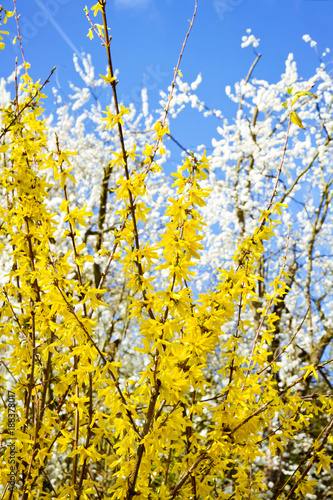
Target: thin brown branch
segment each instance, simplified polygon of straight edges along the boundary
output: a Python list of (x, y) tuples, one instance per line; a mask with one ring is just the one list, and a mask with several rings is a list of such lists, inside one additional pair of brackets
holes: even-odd
[[(85, 449), (88, 449), (90, 443), (91, 433), (91, 424), (93, 416), (93, 408), (92, 404), (93, 390), (93, 386), (92, 375), (93, 374), (89, 373), (89, 407), (87, 431), (86, 441), (85, 445)], [(78, 487), (78, 491), (77, 495), (76, 500), (80, 500), (83, 491), (82, 486), (83, 488), (83, 481), (85, 478), (87, 467), (87, 463), (88, 459), (85, 457), (81, 470), (79, 482)]]
[[(108, 27), (105, 6), (106, 8), (106, 0), (99, 0), (100, 5), (102, 6), (102, 10), (104, 33), (104, 44), (106, 48), (109, 72), (111, 79), (111, 84), (116, 114), (120, 114), (118, 98), (116, 87), (117, 83), (114, 78), (114, 73), (111, 55), (110, 45), (111, 39), (108, 33)], [(128, 187), (129, 206), (133, 227), (133, 232), (136, 251), (139, 251), (140, 245), (134, 197), (130, 189)], [(123, 126), (118, 119), (117, 125), (124, 165), (126, 180), (129, 181), (130, 177), (128, 163), (128, 156), (126, 150), (123, 131)], [(135, 262), (140, 280), (143, 278), (144, 271), (141, 262), (137, 259)], [(156, 319), (152, 309), (148, 307), (147, 311), (151, 319)], [(144, 301), (148, 303), (146, 291), (143, 288), (142, 293)]]
[[(247, 379), (251, 370), (251, 367), (254, 354), (256, 346), (258, 342), (259, 336), (265, 320), (267, 317), (267, 315), (274, 302), (274, 297), (272, 297), (267, 306), (265, 314), (263, 315), (255, 336), (254, 343), (252, 350), (248, 367), (245, 377), (245, 379)], [(278, 281), (280, 281), (284, 272), (285, 267), (286, 263), (289, 245), (290, 228), (288, 230), (286, 249), (283, 263), (278, 279)], [(246, 383), (243, 383), (243, 389), (245, 384)]]
[[(76, 402), (74, 403), (75, 409), (74, 430), (73, 451), (75, 452), (77, 451), (79, 444), (80, 417), (79, 413), (78, 400), (80, 396), (79, 391), (78, 380), (77, 376), (78, 366), (79, 359), (77, 355), (74, 355), (73, 372), (75, 373), (74, 377), (75, 383), (75, 390)], [(72, 486), (76, 487), (77, 480), (78, 458), (78, 454), (76, 453), (73, 457), (72, 468)], [(74, 339), (73, 346), (74, 347), (77, 345)]]
[[(194, 10), (188, 31), (187, 31), (178, 59), (176, 66), (174, 70), (174, 76), (171, 85), (171, 89), (169, 93), (167, 105), (166, 104), (164, 115), (162, 122), (162, 128), (165, 127), (168, 114), (173, 96), (177, 74), (178, 74), (179, 68), (188, 39), (193, 26), (197, 11), (198, 1), (199, 0), (195, 0), (195, 5)], [(146, 172), (148, 172), (154, 160), (158, 147), (159, 147), (160, 139), (158, 138), (154, 147), (150, 160), (150, 164), (147, 168)]]
[(333, 427), (333, 417), (326, 426), (321, 432), (319, 436), (317, 437), (316, 442), (320, 439), (321, 435), (324, 434), (321, 444), (317, 447), (312, 446), (305, 457), (301, 461), (297, 468), (293, 472), (292, 474), (284, 484), (279, 490), (273, 500), (277, 500), (287, 485), (290, 481), (300, 469), (303, 464), (308, 461), (312, 454), (313, 454), (312, 460), (306, 467), (303, 472), (284, 498), (286, 500), (291, 499), (296, 489), (301, 481), (305, 479), (307, 474), (313, 465), (315, 461), (318, 456), (318, 452), (320, 452), (324, 447), (331, 434)]
[(21, 33), (20, 35), (19, 18), (16, 4), (16, 0), (13, 0), (14, 6), (15, 17), (17, 29), (17, 39), (18, 37), (21, 52), (22, 58), (24, 65), (25, 69), (27, 70), (25, 57), (23, 47)]
[(269, 368), (286, 350), (292, 343), (301, 329), (307, 316), (308, 310), (307, 311), (296, 331), (295, 333), (288, 344), (284, 347), (281, 350), (268, 365), (258, 372), (257, 375), (259, 375)]
[[(80, 286), (83, 287), (83, 282), (81, 270), (78, 264), (77, 260), (78, 256), (75, 235), (75, 228), (69, 218), (68, 222), (69, 226), (69, 234), (72, 244), (77, 275)], [(56, 138), (56, 142), (57, 152), (59, 159), (61, 156), (61, 152), (58, 137), (55, 133)], [(69, 200), (66, 182), (63, 189), (65, 200), (68, 202)], [(69, 217), (70, 214), (69, 203), (66, 204), (66, 212)], [(87, 312), (86, 303), (84, 303), (83, 306), (84, 315), (87, 316)], [(63, 161), (61, 161), (59, 165), (60, 172), (63, 173), (63, 167), (62, 169)]]
[(186, 471), (173, 488), (171, 492), (171, 498), (175, 498), (178, 494), (180, 490), (192, 473), (196, 468), (204, 459), (208, 458), (207, 455), (207, 450), (206, 452), (202, 452), (200, 455), (190, 468)]
[[(137, 493), (135, 492), (135, 488), (143, 455), (145, 448), (144, 444), (140, 443), (137, 451), (135, 464), (132, 472), (130, 477), (128, 481), (129, 485), (127, 495), (127, 500), (132, 500)], [(144, 438), (148, 433), (152, 422), (154, 417), (154, 412), (156, 404), (157, 399), (159, 394), (160, 384), (161, 384), (159, 380), (157, 380), (156, 388), (153, 388), (147, 413), (146, 419), (142, 433), (142, 438)]]
[[(254, 61), (251, 66), (245, 80), (245, 84), (247, 84), (252, 74), (255, 67), (259, 61), (261, 57), (261, 54), (259, 53)], [(244, 93), (242, 93), (241, 96), (239, 103), (239, 108), (237, 109), (241, 110), (244, 97)]]
[[(67, 297), (66, 293), (61, 289), (59, 285), (57, 280), (55, 280), (54, 284), (57, 289), (65, 302), (69, 311), (75, 318), (78, 324), (83, 331), (94, 348), (98, 353), (106, 366), (108, 364), (107, 360), (90, 334), (86, 328), (80, 320)], [(128, 417), (135, 432), (140, 436), (138, 429), (134, 421), (131, 411), (127, 407), (127, 402), (120, 387), (119, 381), (117, 379), (110, 368), (108, 366), (108, 372), (115, 383), (115, 386), (120, 397), (122, 401), (126, 408), (126, 413)], [(51, 254), (50, 252), (50, 260), (53, 267), (56, 272), (57, 270)]]
[(9, 124), (2, 130), (0, 135), (0, 139), (9, 131), (12, 126), (17, 120), (20, 115), (28, 108), (38, 95), (47, 83), (49, 83), (50, 79), (56, 68), (54, 67), (51, 72), (47, 79), (46, 79), (42, 85), (29, 100), (25, 103), (21, 109), (15, 116)]

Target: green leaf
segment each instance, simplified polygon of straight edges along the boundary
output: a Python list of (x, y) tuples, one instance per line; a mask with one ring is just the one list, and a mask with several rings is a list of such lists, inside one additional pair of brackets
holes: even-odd
[(301, 128), (304, 129), (306, 128), (303, 125), (301, 120), (298, 115), (295, 111), (292, 111), (290, 116), (291, 122), (295, 124)]
[(282, 106), (286, 109), (288, 109), (288, 105), (285, 101), (285, 103), (282, 103)]
[(291, 93), (292, 95), (293, 87), (289, 87), (291, 88), (287, 88), (287, 92), (290, 97)]
[(292, 102), (292, 107), (296, 101), (301, 97), (309, 95), (309, 96), (318, 97), (314, 94), (309, 92), (303, 91), (299, 91), (294, 94), (294, 98)]

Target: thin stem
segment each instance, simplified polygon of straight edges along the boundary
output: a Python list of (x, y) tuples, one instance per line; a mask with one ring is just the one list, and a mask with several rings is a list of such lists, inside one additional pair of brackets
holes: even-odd
[(284, 347), (281, 350), (268, 365), (258, 372), (257, 375), (259, 375), (265, 371), (281, 356), (292, 343), (301, 329), (303, 325), (305, 320), (308, 313), (308, 309), (307, 311), (295, 333), (288, 344)]
[[(296, 489), (300, 483), (306, 476), (309, 471), (313, 465), (315, 460), (318, 456), (318, 452), (320, 452), (324, 447), (331, 434), (331, 430), (333, 429), (333, 417), (325, 428), (321, 432), (315, 441), (317, 442), (321, 435), (324, 434), (321, 444), (317, 447), (315, 453), (313, 453), (313, 457), (311, 462), (307, 465), (303, 472), (285, 497), (285, 500), (291, 499)], [(296, 473), (305, 462), (308, 461), (311, 455), (314, 450), (314, 444), (312, 446), (307, 454), (302, 460), (297, 468), (284, 484), (277, 494), (273, 500), (277, 500), (289, 482)]]
[[(118, 116), (120, 112), (115, 80), (114, 79), (114, 74), (110, 46), (111, 39), (108, 34), (108, 27), (105, 8), (106, 6), (106, 0), (98, 0), (102, 7), (102, 11), (104, 32), (104, 44), (106, 49), (107, 55), (109, 72), (112, 80), (111, 84), (116, 113)], [(134, 197), (130, 189), (128, 188), (129, 205), (133, 226), (134, 241), (136, 250), (139, 251), (140, 247), (139, 235), (138, 231), (136, 214)], [(126, 150), (122, 125), (119, 119), (117, 123), (119, 137), (120, 141), (126, 179), (128, 182), (130, 178), (128, 163), (128, 156)], [(143, 278), (144, 271), (141, 262), (137, 259), (135, 262), (138, 272), (139, 279)], [(150, 306), (147, 311), (151, 319), (155, 319), (155, 316)], [(147, 295), (145, 289), (142, 289), (143, 300), (148, 303)]]
[(17, 120), (20, 115), (27, 109), (38, 95), (47, 83), (49, 83), (50, 79), (54, 72), (56, 68), (54, 67), (49, 75), (42, 85), (34, 94), (24, 105), (11, 121), (2, 131), (0, 135), (0, 139), (9, 131), (12, 126)]
[[(251, 370), (251, 367), (254, 354), (255, 350), (261, 330), (268, 313), (274, 302), (274, 295), (273, 297), (268, 304), (266, 308), (266, 313), (262, 317), (260, 324), (257, 330), (254, 342), (247, 371), (245, 377), (245, 379), (247, 379)], [(281, 279), (285, 268), (287, 257), (289, 245), (289, 241), (290, 229), (288, 231), (286, 249), (283, 263), (278, 279), (278, 283)], [(245, 384), (245, 382), (242, 387), (243, 390)]]
[[(174, 76), (171, 85), (171, 89), (168, 97), (168, 101), (165, 109), (164, 116), (162, 122), (162, 128), (165, 127), (168, 114), (172, 99), (175, 86), (176, 78), (178, 73), (181, 60), (191, 31), (193, 26), (197, 11), (198, 1), (199, 0), (195, 0), (195, 5), (194, 10), (191, 21), (190, 20), (190, 25), (185, 37), (174, 72)], [(152, 154), (150, 158), (150, 163), (146, 170), (148, 172), (154, 160), (160, 142), (160, 138), (158, 138), (154, 147)]]
[(21, 35), (20, 33), (19, 22), (19, 18), (17, 10), (16, 1), (17, 0), (13, 0), (14, 6), (15, 17), (17, 29), (17, 37), (19, 41), (21, 53), (24, 64), (25, 69), (27, 72), (26, 62), (25, 58), (24, 53)]
[[(81, 270), (77, 262), (78, 255), (77, 250), (75, 237), (76, 233), (75, 232), (75, 228), (69, 218), (68, 222), (69, 226), (69, 235), (71, 239), (74, 255), (74, 259), (79, 283), (81, 287), (83, 287), (83, 283)], [(56, 142), (57, 152), (59, 159), (61, 156), (61, 151), (59, 145), (59, 141), (56, 133)], [(63, 189), (65, 200), (68, 202), (69, 200), (66, 182)], [(66, 204), (66, 212), (69, 217), (70, 214), (69, 203)], [(87, 315), (86, 303), (83, 304), (83, 310), (86, 318)], [(62, 160), (59, 167), (61, 173), (63, 173), (62, 165), (64, 164)]]
[[(75, 382), (75, 394), (76, 398), (75, 407), (75, 417), (74, 432), (74, 436), (73, 451), (76, 452), (78, 448), (79, 442), (80, 417), (79, 413), (78, 400), (80, 395), (79, 390), (77, 374), (78, 368), (78, 356), (74, 355), (73, 371), (75, 374), (74, 378)], [(78, 460), (78, 455), (77, 453), (73, 456), (72, 477), (72, 486), (76, 487), (77, 478)], [(74, 339), (73, 347), (77, 346)]]

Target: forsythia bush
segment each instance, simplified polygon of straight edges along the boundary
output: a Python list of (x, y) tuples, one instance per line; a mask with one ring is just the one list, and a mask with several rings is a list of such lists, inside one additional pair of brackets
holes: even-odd
[[(105, 111), (104, 126), (119, 131), (120, 152), (110, 152), (110, 167), (120, 172), (117, 187), (119, 225), (113, 229), (114, 243), (113, 248), (100, 248), (105, 267), (97, 287), (85, 279), (84, 270), (93, 265), (93, 258), (80, 234), (92, 213), (71, 206), (68, 192), (76, 181), (70, 158), (75, 152), (63, 151), (58, 140), (54, 151), (49, 151), (42, 105), (44, 86), (30, 80), (27, 63), (14, 101), (2, 110), (0, 183), (7, 205), (0, 207), (1, 251), (11, 257), (6, 282), (1, 288), (1, 333), (5, 372), (1, 372), (2, 404), (2, 461), (1, 476), (2, 498), (33, 499), (69, 498), (74, 499), (228, 499), (267, 498), (267, 483), (258, 462), (269, 453), (271, 457), (321, 413), (325, 423), (313, 444), (275, 498), (303, 498), (313, 491), (314, 481), (307, 478), (310, 469), (315, 468), (317, 475), (330, 469), (331, 458), (324, 452), (333, 424), (333, 400), (323, 394), (310, 399), (302, 396), (302, 383), (321, 366), (309, 365), (297, 380), (281, 391), (274, 375), (286, 346), (274, 354), (269, 350), (274, 334), (275, 315), (273, 309), (287, 291), (284, 265), (270, 286), (255, 335), (250, 356), (243, 356), (241, 346), (250, 325), (242, 316), (257, 296), (257, 268), (267, 240), (273, 237), (282, 205), (274, 202), (276, 183), (272, 187), (272, 196), (252, 236), (244, 238), (229, 269), (218, 269), (218, 286), (196, 296), (190, 286), (200, 254), (205, 223), (199, 212), (210, 193), (199, 186), (210, 166), (206, 156), (189, 155), (173, 175), (178, 197), (169, 199), (165, 212), (168, 218), (156, 244), (142, 243), (141, 235), (149, 208), (145, 202), (147, 178), (161, 169), (158, 158), (164, 157), (163, 138), (168, 132), (166, 108), (165, 120), (155, 123), (155, 142), (146, 145), (142, 154), (126, 150), (123, 135), (123, 117), (129, 110), (118, 104), (116, 81), (113, 72), (104, 0), (100, 0), (93, 8), (95, 15), (102, 16), (103, 25), (92, 25), (91, 32), (103, 37), (108, 57), (109, 73), (105, 78), (112, 86), (114, 101)], [(141, 340), (140, 354), (144, 361), (145, 369), (131, 379), (122, 377), (122, 364), (105, 352), (95, 336), (96, 323), (113, 290), (103, 286), (113, 260), (120, 263), (125, 274), (130, 298), (130, 316), (135, 319)], [(64, 198), (56, 214), (49, 210), (47, 202), (50, 190), (49, 171), (53, 172), (53, 183), (60, 183)], [(210, 390), (209, 356), (216, 351), (220, 353), (219, 388), (213, 395)], [(58, 254), (54, 243), (58, 220), (68, 225), (62, 237), (70, 241), (71, 250), (64, 255)], [(226, 341), (221, 342), (224, 324), (235, 321), (235, 330)], [(291, 108), (290, 121), (300, 125), (296, 114)], [(161, 270), (166, 277), (165, 281), (156, 278)], [(15, 413), (15, 431), (10, 423)], [(283, 166), (284, 150), (277, 179)], [(142, 168), (133, 168), (137, 160)]]

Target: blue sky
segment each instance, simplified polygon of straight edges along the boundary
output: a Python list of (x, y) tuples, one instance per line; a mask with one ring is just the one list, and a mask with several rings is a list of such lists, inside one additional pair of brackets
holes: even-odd
[[(315, 40), (320, 54), (328, 47), (333, 50), (332, 36), (333, 0), (199, 0), (197, 16), (181, 66), (185, 81), (192, 82), (201, 71), (203, 80), (197, 94), (211, 107), (220, 108), (228, 117), (234, 110), (225, 93), (225, 85), (231, 85), (246, 75), (255, 56), (253, 48), (241, 49), (240, 42), (248, 27), (261, 40), (259, 50), (263, 55), (255, 71), (255, 76), (272, 82), (277, 81), (284, 70), (284, 62), (289, 52), (293, 52), (299, 68), (299, 74), (305, 78), (309, 77), (318, 63), (315, 50), (302, 40), (302, 35), (308, 34)], [(109, 0), (107, 9), (112, 38), (112, 50), (114, 66), (120, 70), (118, 90), (120, 97), (126, 101), (135, 100), (142, 85), (148, 86), (148, 98), (153, 105), (157, 105), (159, 89), (166, 89), (172, 79), (173, 73), (194, 6), (194, 0)], [(86, 5), (90, 8), (93, 3), (88, 0), (17, 0), (21, 30), (26, 58), (32, 65), (31, 74), (34, 79), (44, 80), (54, 65), (58, 68), (51, 84), (61, 87), (64, 93), (69, 93), (68, 81), (79, 82), (72, 63), (73, 51), (91, 52), (97, 74), (105, 72), (106, 65), (105, 52), (96, 38), (92, 42), (86, 37), (89, 27), (83, 10)], [(193, 147), (208, 140), (206, 128), (199, 126), (189, 132), (187, 124), (181, 120), (177, 130), (187, 147)], [(18, 46), (7, 43), (6, 50), (0, 53), (0, 76), (6, 76), (13, 70), (15, 56), (21, 57)], [(15, 23), (12, 17), (7, 25), (13, 39), (16, 30)], [(4, 7), (12, 10), (12, 0), (5, 0)]]

